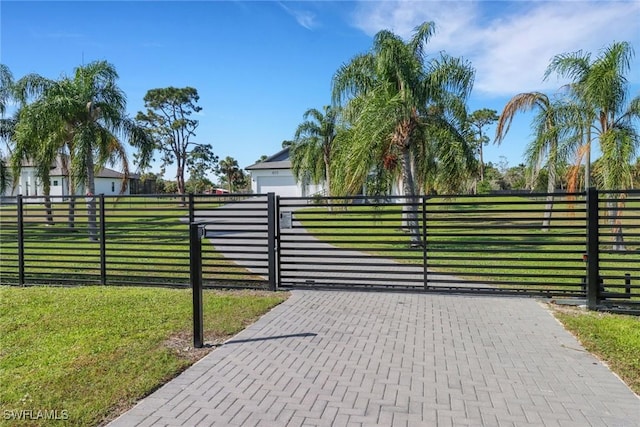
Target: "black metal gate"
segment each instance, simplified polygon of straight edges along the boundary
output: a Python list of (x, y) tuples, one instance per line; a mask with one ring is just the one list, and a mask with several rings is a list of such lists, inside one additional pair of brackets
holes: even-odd
[[(551, 206), (544, 195), (499, 197), (468, 196), (454, 198), (448, 197), (322, 198), (279, 198), (280, 231), (279, 236), (279, 286), (389, 288), (393, 289), (548, 295), (585, 295), (586, 213), (584, 195), (578, 194), (555, 195)], [(547, 225), (546, 216), (551, 217)]]

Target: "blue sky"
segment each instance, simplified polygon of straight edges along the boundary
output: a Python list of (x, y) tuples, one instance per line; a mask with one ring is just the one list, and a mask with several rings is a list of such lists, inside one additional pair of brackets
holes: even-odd
[[(115, 65), (120, 77), (119, 84), (127, 96), (130, 116), (143, 109), (143, 98), (147, 90), (166, 86), (193, 86), (199, 91), (201, 108), (196, 142), (211, 144), (219, 157), (233, 156), (243, 168), (253, 163), (263, 154), (275, 154), (285, 139), (291, 139), (306, 109), (330, 104), (331, 77), (340, 65), (370, 48), (373, 34), (387, 28), (407, 38), (415, 26), (425, 21), (434, 21), (437, 29), (427, 51), (436, 54), (441, 50), (470, 60), (477, 71), (469, 109), (492, 108), (500, 112), (509, 98), (518, 93), (539, 90), (551, 94), (563, 84), (555, 78), (541, 80), (552, 56), (577, 50), (590, 51), (595, 58), (599, 50), (614, 41), (630, 41), (637, 52), (629, 78), (634, 97), (640, 89), (640, 1), (337, 1), (278, 2), (274, 1), (181, 1), (38, 2), (1, 0), (0, 5), (0, 62), (8, 65), (16, 78), (33, 72), (52, 78), (72, 73), (75, 66), (95, 60), (106, 60)], [(503, 155), (511, 167), (521, 162), (525, 144), (530, 140), (529, 117), (524, 115), (514, 121), (513, 128), (501, 146), (488, 146), (484, 157), (497, 163)], [(173, 178), (170, 168), (165, 178)]]

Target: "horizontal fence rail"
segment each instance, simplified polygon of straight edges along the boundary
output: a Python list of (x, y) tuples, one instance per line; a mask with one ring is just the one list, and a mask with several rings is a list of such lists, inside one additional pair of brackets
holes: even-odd
[[(326, 199), (323, 205), (309, 205), (319, 199), (291, 198), (280, 197), (279, 203), (279, 286), (341, 287), (390, 288), (395, 289), (425, 287), (424, 250), (420, 245), (411, 248), (407, 234), (401, 230), (401, 218), (403, 210), (407, 208), (419, 209), (419, 200), (403, 204), (371, 204), (360, 198), (338, 198)], [(417, 223), (405, 225), (407, 230), (412, 229), (415, 233), (420, 234)]]
[(425, 197), (341, 198), (325, 199), (323, 205), (314, 205), (319, 199), (280, 198), (280, 215), (287, 223), (283, 226), (281, 218), (279, 260), (281, 285), (385, 287), (399, 289), (469, 292), (514, 293), (551, 296), (584, 296), (586, 236), (585, 203), (583, 194), (555, 195), (551, 206), (544, 195), (508, 196)]
[(636, 306), (640, 310), (640, 191), (634, 190), (613, 192), (600, 192), (598, 207), (598, 238), (599, 272), (601, 284), (600, 304), (605, 306), (626, 305)]
[[(135, 196), (113, 197), (98, 196), (91, 198), (77, 196), (58, 198), (47, 206), (42, 201), (42, 197), (17, 197), (0, 205), (0, 283), (4, 285), (119, 285), (190, 287), (190, 267), (189, 223), (217, 209), (230, 203), (242, 203), (237, 195), (225, 195), (179, 196), (175, 195)], [(245, 280), (237, 281), (233, 279), (245, 275), (246, 269), (224, 259), (210, 244), (205, 250), (203, 269), (205, 276), (204, 287), (260, 287), (259, 283)]]
[(552, 200), (545, 195), (488, 197), (482, 196), (452, 198), (442, 197), (430, 197), (425, 204), (426, 245), (428, 249), (428, 267), (446, 277), (441, 283), (456, 283), (462, 280), (483, 284), (498, 292), (521, 293), (554, 296), (585, 296), (586, 213), (584, 196), (580, 194), (553, 195)]
[[(101, 219), (98, 202), (92, 198), (93, 211), (89, 210), (89, 201), (82, 197), (73, 197), (64, 202), (49, 203), (45, 205), (38, 203), (36, 198), (18, 197), (14, 202), (0, 206), (0, 269), (3, 284), (101, 284), (101, 266), (103, 259), (103, 249), (95, 236)], [(90, 239), (89, 228), (90, 221), (92, 226)]]
[(203, 228), (203, 241), (201, 245), (202, 259), (202, 278), (204, 287), (236, 287), (267, 288), (269, 275), (268, 254), (268, 215), (267, 196), (259, 196), (240, 200), (228, 200), (227, 203), (207, 204), (207, 198), (196, 200), (194, 221)]

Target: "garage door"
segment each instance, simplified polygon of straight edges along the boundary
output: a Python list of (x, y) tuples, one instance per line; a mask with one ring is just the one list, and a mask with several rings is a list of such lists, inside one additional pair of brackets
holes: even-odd
[(300, 196), (297, 184), (292, 176), (268, 176), (266, 177), (259, 177), (257, 189), (259, 194), (265, 194), (271, 192), (284, 197), (298, 197)]

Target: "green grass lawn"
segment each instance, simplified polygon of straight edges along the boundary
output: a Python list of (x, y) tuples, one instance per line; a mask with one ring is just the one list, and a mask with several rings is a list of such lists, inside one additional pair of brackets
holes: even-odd
[[(115, 416), (183, 370), (212, 349), (193, 350), (191, 290), (124, 287), (85, 287), (63, 288), (41, 287), (24, 288), (0, 287), (0, 415), (0, 425), (15, 425), (14, 421), (4, 419), (4, 411), (31, 410), (50, 410), (65, 411), (69, 419), (61, 423), (53, 421), (47, 424), (85, 426), (96, 425)], [(287, 294), (252, 291), (204, 291), (204, 333), (206, 342), (216, 344), (237, 333), (271, 308), (286, 299)], [(23, 425), (43, 425), (41, 421)]]
[(588, 312), (583, 310), (561, 306), (551, 306), (554, 314), (570, 332), (576, 336), (587, 350), (606, 362), (609, 366), (636, 394), (640, 395), (640, 318), (635, 316), (629, 316), (598, 312)]

